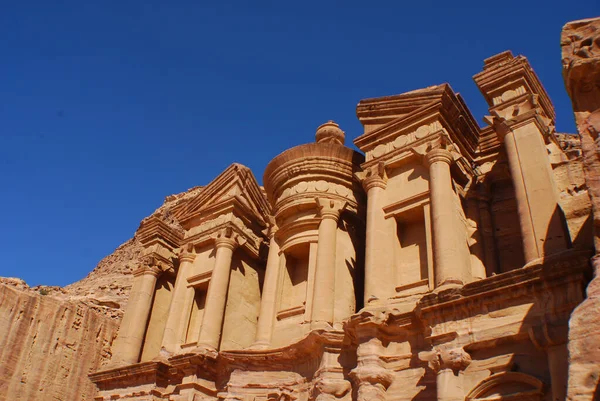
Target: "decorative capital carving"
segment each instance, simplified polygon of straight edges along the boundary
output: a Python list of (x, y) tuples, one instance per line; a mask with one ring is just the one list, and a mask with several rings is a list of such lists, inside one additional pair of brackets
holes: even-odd
[(186, 262), (193, 263), (195, 259), (196, 255), (193, 243), (189, 242), (180, 250), (179, 259), (181, 263)]
[(437, 162), (443, 162), (451, 165), (454, 160), (452, 153), (445, 149), (440, 148), (434, 149), (429, 151), (425, 156), (424, 161), (426, 166), (428, 167)]
[(329, 218), (335, 220), (336, 222), (338, 221), (342, 211), (346, 208), (347, 202), (336, 200), (324, 198), (315, 198), (317, 205), (318, 211), (318, 215), (323, 219)]
[(279, 229), (277, 225), (274, 217), (270, 217), (269, 219), (268, 226), (266, 230), (266, 235), (270, 241), (274, 236)]
[(450, 369), (455, 373), (456, 373), (465, 369), (469, 366), (472, 360), (469, 354), (462, 348), (457, 348), (453, 349), (436, 349), (430, 352), (420, 354), (420, 359), (428, 363), (430, 369), (437, 373), (446, 369)]
[(133, 272), (134, 277), (145, 275), (152, 275), (158, 277), (165, 269), (164, 264), (159, 259), (152, 255), (147, 255), (140, 260), (141, 266)]
[(388, 388), (392, 382), (394, 377), (392, 373), (388, 370), (376, 364), (370, 364), (357, 367), (350, 372), (350, 376), (358, 385), (367, 383), (373, 385), (381, 384), (385, 390)]
[(232, 227), (227, 227), (219, 232), (215, 240), (215, 245), (217, 249), (223, 247), (233, 250), (238, 247), (236, 246), (242, 245), (245, 240), (241, 239), (238, 235), (234, 233)]
[(365, 171), (363, 176), (362, 183), (364, 190), (368, 193), (371, 188), (375, 188), (377, 187), (385, 189), (387, 185), (387, 175), (385, 169), (384, 163), (381, 162), (369, 168)]

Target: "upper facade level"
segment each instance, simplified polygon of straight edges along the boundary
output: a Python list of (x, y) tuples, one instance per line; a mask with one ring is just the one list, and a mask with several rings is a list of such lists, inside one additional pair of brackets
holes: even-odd
[(447, 83), (393, 96), (361, 100), (356, 111), (365, 131), (353, 141), (362, 153), (345, 146), (345, 133), (331, 120), (317, 128), (315, 142), (294, 147), (275, 157), (265, 169), (262, 188), (248, 168), (234, 163), (190, 200), (180, 203), (170, 215), (143, 221), (136, 235), (145, 247), (144, 264), (137, 269), (127, 311), (112, 353), (115, 367), (197, 353), (215, 356), (219, 352), (255, 352), (292, 347), (314, 333), (343, 333), (345, 323), (360, 310), (394, 307), (410, 310), (423, 296), (454, 288), (539, 263), (578, 244), (590, 245), (581, 224), (564, 216), (555, 168), (569, 161), (554, 128), (555, 112), (544, 88), (524, 57), (505, 52), (485, 60), (484, 68), (474, 78), (490, 108), (481, 129), (462, 98)]

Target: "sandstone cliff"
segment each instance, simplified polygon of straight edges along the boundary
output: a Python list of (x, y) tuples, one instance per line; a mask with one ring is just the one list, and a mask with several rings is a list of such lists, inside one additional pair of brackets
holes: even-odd
[[(106, 257), (83, 279), (65, 287), (43, 286), (30, 287), (22, 280), (15, 278), (0, 278), (0, 401), (92, 400), (96, 390), (87, 375), (109, 361), (111, 357), (110, 348), (115, 337), (126, 305), (132, 282), (132, 272), (138, 263), (141, 247), (135, 236), (116, 249), (112, 254)], [(167, 197), (163, 205), (149, 217), (158, 216), (169, 224), (177, 224), (171, 217), (173, 209), (183, 204), (199, 193), (202, 187), (195, 187), (186, 192)]]
[(563, 28), (561, 39), (564, 83), (571, 98), (581, 145), (583, 160), (583, 170), (591, 201), (594, 216), (593, 223), (596, 254), (592, 259), (592, 266), (594, 270), (594, 276), (587, 288), (587, 298), (575, 310), (571, 315), (569, 337), (569, 354), (570, 358), (568, 392), (567, 400), (596, 400), (600, 398), (600, 382), (597, 363), (600, 359), (600, 322), (598, 315), (600, 308), (600, 151), (599, 143), (600, 123), (600, 18), (569, 22)]

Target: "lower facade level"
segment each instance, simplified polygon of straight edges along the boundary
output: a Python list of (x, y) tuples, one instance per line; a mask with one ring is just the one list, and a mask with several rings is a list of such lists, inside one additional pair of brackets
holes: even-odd
[(298, 342), (282, 348), (237, 350), (233, 351), (196, 348), (192, 351), (95, 373), (90, 376), (100, 390), (96, 401), (122, 400), (139, 401), (159, 400), (182, 401), (217, 400), (263, 401), (356, 400), (415, 400), (565, 400), (569, 365), (567, 345), (568, 323), (571, 312), (583, 299), (589, 272), (589, 252), (570, 250), (538, 261), (520, 269), (500, 274), (460, 287), (399, 299), (397, 303), (380, 307), (366, 307), (345, 321), (342, 330), (331, 328), (312, 330)]

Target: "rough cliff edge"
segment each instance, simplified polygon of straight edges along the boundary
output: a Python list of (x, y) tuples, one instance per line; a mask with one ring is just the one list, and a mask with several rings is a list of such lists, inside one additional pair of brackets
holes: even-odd
[[(87, 376), (111, 359), (110, 347), (116, 335), (131, 288), (132, 271), (137, 264), (141, 248), (135, 235), (102, 260), (84, 279), (64, 287), (44, 286), (29, 287), (23, 280), (16, 278), (0, 278), (0, 401), (50, 401), (92, 400), (96, 389)], [(170, 218), (172, 210), (194, 197), (201, 191), (201, 187), (195, 187), (183, 193), (166, 197), (164, 204), (149, 217), (158, 216), (170, 224), (177, 224)]]

